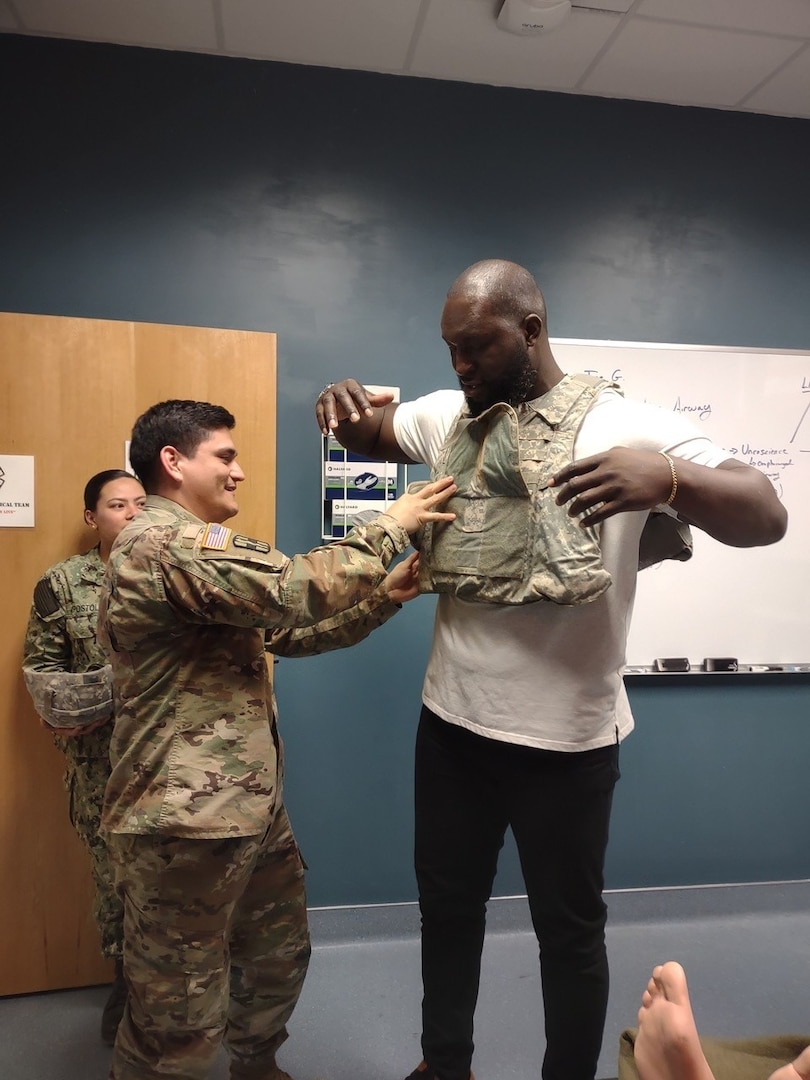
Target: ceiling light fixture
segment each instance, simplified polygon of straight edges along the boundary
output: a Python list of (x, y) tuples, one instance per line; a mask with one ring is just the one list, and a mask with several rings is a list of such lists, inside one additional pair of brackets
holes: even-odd
[(528, 36), (546, 33), (558, 27), (569, 16), (571, 9), (571, 0), (505, 0), (497, 17), (497, 24), (500, 29), (518, 35)]

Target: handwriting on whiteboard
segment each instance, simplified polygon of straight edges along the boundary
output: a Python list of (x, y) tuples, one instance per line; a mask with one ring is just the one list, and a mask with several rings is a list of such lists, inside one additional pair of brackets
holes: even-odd
[[(785, 446), (759, 446), (742, 439), (738, 445), (725, 445), (729, 453), (746, 464), (759, 470), (772, 482), (781, 499), (783, 495), (783, 477), (800, 461), (796, 455), (810, 454), (810, 402), (798, 409), (795, 427), (788, 433)], [(711, 419), (713, 407), (710, 400), (691, 399), (677, 392), (671, 409), (675, 412), (686, 415), (700, 423)], [(594, 376), (598, 376), (621, 387), (625, 380), (625, 375), (621, 367), (617, 367), (606, 373), (594, 368), (586, 368), (585, 373)], [(810, 376), (804, 375), (797, 389), (798, 394), (810, 394)]]

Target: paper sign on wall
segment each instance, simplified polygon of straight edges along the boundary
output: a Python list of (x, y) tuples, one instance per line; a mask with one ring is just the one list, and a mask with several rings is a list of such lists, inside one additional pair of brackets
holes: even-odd
[(34, 457), (26, 455), (0, 455), (0, 527), (12, 527), (33, 528), (35, 524), (34, 481)]

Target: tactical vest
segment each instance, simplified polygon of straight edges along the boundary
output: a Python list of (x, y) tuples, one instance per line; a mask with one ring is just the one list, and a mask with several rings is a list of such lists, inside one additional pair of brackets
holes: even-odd
[(612, 384), (586, 375), (567, 375), (537, 403), (496, 404), (474, 419), (460, 412), (440, 450), (430, 479), (452, 474), (459, 490), (444, 507), (457, 515), (454, 521), (425, 524), (417, 545), (421, 550), (419, 585), (421, 592), (449, 593), (463, 599), (504, 604), (522, 604), (543, 600), (563, 605), (579, 605), (596, 599), (611, 586), (611, 576), (602, 563), (597, 527), (584, 527), (556, 502), (557, 489), (549, 487), (549, 480), (573, 459), (574, 442), (582, 420), (599, 392)]
[[(50, 641), (60, 641), (64, 634), (69, 642), (70, 660), (73, 671), (39, 670), (24, 664), (24, 677), (38, 714), (54, 729), (85, 727), (110, 718), (113, 713), (113, 701), (111, 668), (96, 638), (97, 604), (104, 569), (97, 547), (85, 554), (71, 557), (49, 569), (37, 584), (34, 593), (35, 620), (29, 625), (29, 635), (35, 635), (35, 654), (47, 653)], [(86, 753), (86, 747), (76, 752), (77, 744), (73, 743), (64, 750), (70, 756), (75, 752)], [(41, 638), (47, 643), (40, 647)]]
[(112, 668), (108, 665), (98, 669), (79, 673), (56, 671), (37, 671), (24, 669), (24, 679), (38, 714), (52, 729), (84, 727), (110, 719), (113, 713)]

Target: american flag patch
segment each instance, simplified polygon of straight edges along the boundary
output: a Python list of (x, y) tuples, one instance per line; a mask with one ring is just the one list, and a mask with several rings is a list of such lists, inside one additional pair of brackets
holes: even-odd
[(200, 545), (201, 549), (218, 550), (225, 550), (228, 546), (232, 532), (232, 530), (218, 523), (208, 523)]

